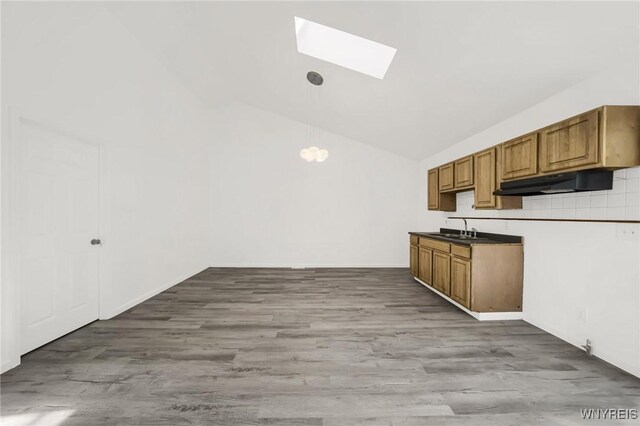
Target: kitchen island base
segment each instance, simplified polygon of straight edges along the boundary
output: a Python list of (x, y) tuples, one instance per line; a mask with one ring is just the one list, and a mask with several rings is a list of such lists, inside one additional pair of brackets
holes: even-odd
[(475, 318), (481, 320), (522, 319), (523, 279), (523, 265), (524, 255), (522, 237), (516, 236), (475, 232), (471, 234), (441, 227), (440, 232), (410, 232), (410, 271), (414, 279)]

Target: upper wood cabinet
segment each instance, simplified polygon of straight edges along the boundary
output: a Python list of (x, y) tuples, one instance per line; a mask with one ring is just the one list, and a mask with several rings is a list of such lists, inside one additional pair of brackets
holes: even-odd
[(472, 187), (474, 183), (473, 160), (473, 156), (471, 155), (454, 162), (454, 185), (456, 189), (461, 189), (468, 188)]
[(457, 302), (470, 309), (471, 278), (471, 261), (461, 259), (451, 255), (451, 292), (450, 297)]
[[(495, 196), (495, 209), (522, 209), (522, 197), (518, 196)], [(500, 187), (501, 180), (500, 177), (502, 173), (502, 151), (499, 146), (496, 149), (496, 188)]]
[(475, 172), (475, 180), (474, 203), (476, 208), (496, 207), (496, 197), (493, 193), (496, 189), (496, 148), (491, 148), (474, 154)]
[(454, 189), (454, 163), (449, 163), (439, 167), (438, 172), (439, 186), (439, 190), (442, 191)]
[(538, 172), (538, 146), (537, 142), (538, 136), (536, 132), (504, 143), (500, 147), (502, 158), (501, 179), (506, 180), (534, 175)]
[(452, 211), (456, 211), (456, 197), (454, 193), (444, 193), (439, 190), (439, 168), (429, 170), (427, 177), (427, 185), (428, 189), (427, 198), (427, 206), (428, 210)]
[(428, 171), (428, 198), (427, 202), (429, 210), (439, 210), (439, 193), (438, 172), (437, 168)]
[(507, 197), (495, 196), (493, 193), (499, 185), (499, 176), (501, 169), (501, 152), (498, 147), (494, 147), (475, 154), (475, 178), (474, 207), (477, 209), (522, 209), (522, 197)]
[(632, 167), (640, 165), (640, 106), (605, 106), (601, 109), (600, 118), (600, 148), (602, 153), (601, 158), (602, 166), (610, 168), (617, 168)]
[(595, 110), (588, 113), (580, 115), (545, 128), (540, 131), (539, 165), (542, 172), (550, 172), (558, 170), (572, 169), (585, 166), (597, 165), (599, 161), (599, 144), (598, 129), (599, 111)]
[(607, 168), (614, 169), (619, 168), (632, 167), (640, 165), (640, 106), (605, 106), (574, 117), (544, 128), (539, 131), (539, 168), (541, 173), (555, 173), (559, 171), (570, 171), (597, 168)]
[(456, 211), (456, 193), (469, 189), (474, 189), (475, 209), (522, 209), (522, 197), (494, 196), (493, 192), (505, 181), (543, 175), (596, 168), (615, 169), (640, 166), (640, 106), (603, 106), (474, 154), (443, 165), (428, 172), (428, 210)]

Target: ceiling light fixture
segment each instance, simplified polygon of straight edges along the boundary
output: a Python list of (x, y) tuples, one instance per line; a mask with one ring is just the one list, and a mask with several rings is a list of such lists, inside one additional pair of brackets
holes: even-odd
[[(299, 154), (301, 158), (308, 162), (323, 162), (328, 158), (329, 154), (328, 150), (319, 148), (316, 146), (310, 146), (312, 147), (302, 149)], [(313, 103), (313, 94), (317, 95), (315, 100), (319, 100), (320, 91), (313, 87), (322, 85), (324, 80), (320, 74), (314, 71), (309, 71), (307, 74), (307, 79), (311, 85), (307, 86), (308, 97), (310, 105)], [(319, 139), (319, 135), (315, 134), (317, 130), (322, 130), (314, 127), (312, 128), (308, 122), (306, 128), (306, 143), (311, 143), (315, 135), (315, 139)]]
[(329, 154), (326, 149), (320, 149), (316, 146), (311, 146), (313, 147), (302, 149), (300, 152), (300, 157), (308, 162), (314, 162), (312, 161), (320, 162), (324, 162), (328, 158)]
[(398, 49), (339, 30), (298, 17), (294, 17), (298, 52), (310, 56), (378, 78), (383, 79)]
[(309, 71), (307, 74), (307, 79), (310, 83), (315, 85), (318, 86), (322, 85), (324, 81), (323, 77), (318, 73), (314, 71)]

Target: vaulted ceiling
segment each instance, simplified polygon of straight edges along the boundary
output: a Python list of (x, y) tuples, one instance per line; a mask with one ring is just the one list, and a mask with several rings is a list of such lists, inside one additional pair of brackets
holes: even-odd
[[(259, 2), (142, 2), (112, 3), (107, 7), (178, 79), (207, 105), (215, 107), (234, 101), (244, 102), (411, 158), (422, 159), (519, 112), (602, 70), (625, 61), (639, 61), (640, 6), (638, 2)], [(398, 51), (384, 79), (380, 80), (300, 54), (296, 50), (294, 15), (396, 47)], [(319, 87), (310, 86), (305, 77), (309, 70), (321, 72), (326, 83)]]

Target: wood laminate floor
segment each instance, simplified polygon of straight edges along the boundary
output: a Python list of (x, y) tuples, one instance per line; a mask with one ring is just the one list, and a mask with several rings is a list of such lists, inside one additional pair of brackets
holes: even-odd
[(210, 268), (111, 320), (95, 322), (24, 356), (21, 365), (1, 376), (2, 424), (125, 425), (404, 425), (544, 425), (581, 423), (580, 408), (640, 408), (640, 380), (596, 359), (586, 357), (582, 351), (522, 321), (479, 322), (444, 301), (411, 279), (406, 269), (222, 269)]

